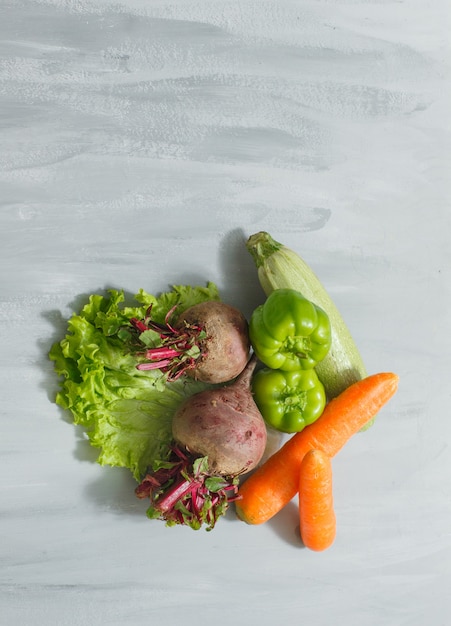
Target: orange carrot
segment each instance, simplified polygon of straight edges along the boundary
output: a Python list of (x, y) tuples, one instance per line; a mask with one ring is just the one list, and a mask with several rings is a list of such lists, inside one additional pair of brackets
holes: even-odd
[(330, 458), (319, 450), (310, 450), (304, 457), (300, 465), (299, 482), (299, 513), (301, 538), (306, 548), (316, 551), (322, 551), (330, 547), (335, 540), (336, 532), (336, 518), (333, 503), (332, 478), (332, 466)]
[(327, 404), (322, 414), (316, 421), (293, 436), (243, 483), (239, 490), (240, 499), (236, 501), (236, 510), (238, 517), (250, 524), (259, 524), (267, 521), (282, 509), (298, 492), (299, 471), (301, 462), (306, 453), (312, 449), (319, 449), (331, 458), (344, 446), (346, 442), (377, 414), (383, 405), (387, 403), (397, 390), (399, 379), (397, 374), (384, 372), (369, 376), (351, 385)]

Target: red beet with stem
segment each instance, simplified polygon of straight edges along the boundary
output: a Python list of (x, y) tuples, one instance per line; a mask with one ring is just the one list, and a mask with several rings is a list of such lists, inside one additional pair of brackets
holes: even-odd
[(142, 348), (140, 354), (144, 360), (137, 365), (138, 369), (145, 370), (159, 369), (166, 374), (168, 381), (175, 380), (185, 373), (203, 382), (214, 384), (225, 383), (237, 377), (243, 370), (249, 358), (250, 346), (247, 320), (239, 310), (225, 303), (216, 301), (208, 301), (189, 307), (173, 324), (169, 321), (176, 308), (170, 310), (163, 325), (151, 320), (151, 308), (144, 320), (131, 319), (131, 323), (137, 337), (138, 344), (140, 334), (151, 329), (160, 335), (161, 346)]
[(175, 443), (169, 460), (147, 476), (136, 491), (139, 498), (150, 497), (151, 505), (148, 511), (148, 516), (165, 520), (169, 525), (185, 524), (198, 529), (205, 522), (208, 530), (213, 528), (219, 516), (225, 513), (229, 503), (236, 498), (239, 477), (257, 466), (265, 451), (267, 436), (265, 424), (250, 392), (250, 383), (257, 359), (253, 356), (239, 377), (229, 385), (195, 394), (184, 402), (174, 416), (172, 429)]

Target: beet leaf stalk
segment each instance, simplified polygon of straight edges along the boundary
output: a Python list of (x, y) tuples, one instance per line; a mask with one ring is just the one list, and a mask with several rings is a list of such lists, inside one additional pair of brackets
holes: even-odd
[[(176, 328), (170, 321), (176, 309), (176, 305), (168, 311), (164, 323), (158, 323), (151, 318), (151, 305), (147, 311), (144, 319), (140, 320), (136, 318), (130, 319), (132, 334), (130, 345), (137, 355), (145, 360), (137, 364), (137, 370), (151, 370), (158, 369), (167, 375), (167, 381), (174, 381), (191, 369), (195, 367), (197, 360), (201, 355), (201, 342), (205, 337), (205, 331), (198, 325), (194, 324)], [(155, 342), (155, 332), (158, 336), (158, 345), (148, 345)]]
[(139, 499), (149, 498), (151, 503), (146, 515), (151, 519), (159, 519), (165, 521), (167, 526), (186, 525), (198, 531), (205, 523), (207, 531), (213, 529), (219, 517), (225, 514), (230, 502), (237, 500), (238, 484), (238, 477), (213, 476), (209, 471), (207, 457), (192, 457), (174, 445), (167, 461), (160, 461), (154, 465), (154, 471), (146, 476), (134, 491)]

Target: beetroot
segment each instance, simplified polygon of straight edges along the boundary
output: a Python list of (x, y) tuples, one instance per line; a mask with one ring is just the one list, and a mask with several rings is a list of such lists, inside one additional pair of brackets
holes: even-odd
[(160, 344), (156, 347), (141, 346), (141, 351), (137, 352), (145, 360), (137, 365), (138, 369), (144, 370), (159, 369), (165, 373), (168, 381), (175, 380), (183, 374), (187, 374), (203, 382), (214, 384), (225, 383), (237, 377), (243, 370), (249, 358), (250, 346), (247, 320), (239, 310), (225, 303), (216, 301), (206, 301), (190, 307), (172, 324), (170, 320), (176, 308), (169, 311), (164, 324), (160, 324), (152, 320), (150, 308), (144, 320), (131, 319), (131, 325), (136, 334), (135, 341), (139, 344), (141, 334), (148, 330), (153, 330), (160, 335)]
[(238, 379), (232, 384), (216, 389), (199, 392), (186, 400), (175, 414), (172, 425), (174, 439), (186, 449), (199, 455), (208, 457), (210, 471), (222, 475), (238, 475), (253, 469), (259, 461), (265, 449), (266, 441), (266, 431), (261, 414), (257, 408), (249, 389), (252, 372), (255, 367), (255, 359), (253, 358)]
[(136, 490), (138, 498), (150, 497), (151, 505), (147, 512), (149, 517), (163, 519), (169, 524), (185, 524), (197, 529), (205, 522), (209, 531), (216, 521), (228, 509), (228, 504), (236, 498), (239, 477), (257, 466), (265, 451), (267, 436), (265, 424), (250, 392), (250, 380), (256, 364), (256, 358), (252, 357), (239, 377), (232, 383), (220, 388), (203, 391), (193, 395), (184, 402), (173, 417), (173, 427), (174, 444), (169, 459), (156, 467), (153, 472), (148, 474)]

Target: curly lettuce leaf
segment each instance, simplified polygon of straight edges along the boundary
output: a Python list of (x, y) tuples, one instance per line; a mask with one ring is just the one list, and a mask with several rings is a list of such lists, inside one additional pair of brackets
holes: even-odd
[(172, 439), (171, 426), (173, 414), (184, 399), (205, 388), (206, 384), (185, 378), (169, 383), (158, 370), (144, 371), (136, 370), (136, 359), (125, 349), (126, 327), (131, 317), (143, 318), (151, 304), (153, 320), (163, 321), (168, 311), (176, 305), (178, 314), (193, 305), (206, 300), (219, 300), (218, 288), (211, 282), (206, 287), (174, 286), (172, 290), (157, 297), (142, 290), (134, 296), (137, 306), (125, 306), (123, 291), (109, 290), (107, 296), (93, 294), (86, 305), (68, 321), (67, 332), (63, 339), (52, 346), (48, 356), (54, 363), (55, 372), (61, 376), (60, 389), (55, 398), (57, 404), (72, 414), (73, 423), (83, 427), (91, 445), (99, 449), (99, 464), (129, 468), (137, 481), (141, 480), (149, 466), (167, 454)]

